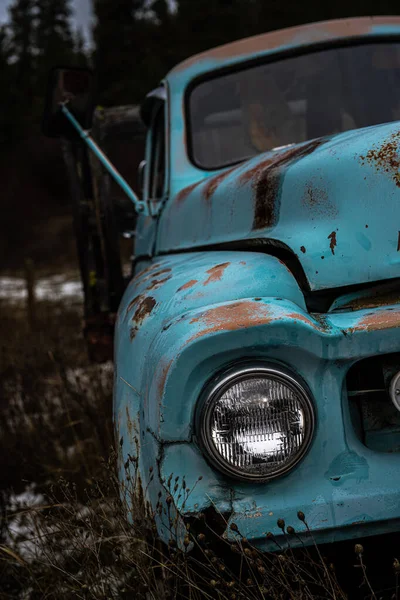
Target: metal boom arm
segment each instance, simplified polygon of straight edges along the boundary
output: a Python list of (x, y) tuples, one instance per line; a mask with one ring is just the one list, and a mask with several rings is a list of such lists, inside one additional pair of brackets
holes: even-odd
[(82, 139), (87, 145), (121, 188), (127, 195), (133, 203), (137, 212), (142, 213), (148, 216), (148, 209), (146, 204), (140, 200), (127, 182), (118, 171), (103, 152), (93, 139), (89, 131), (85, 131), (71, 112), (67, 107), (65, 102), (61, 104), (61, 109), (63, 113), (79, 134)]

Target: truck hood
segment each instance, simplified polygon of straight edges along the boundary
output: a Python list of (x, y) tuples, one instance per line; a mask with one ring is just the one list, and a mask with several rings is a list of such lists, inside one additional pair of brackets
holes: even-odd
[(157, 251), (164, 252), (199, 248), (250, 240), (282, 246), (296, 255), (301, 264), (311, 290), (317, 290), (371, 282), (400, 277), (400, 123), (391, 123), (344, 133), (268, 152), (239, 165), (208, 176), (172, 194), (161, 215), (158, 233)]

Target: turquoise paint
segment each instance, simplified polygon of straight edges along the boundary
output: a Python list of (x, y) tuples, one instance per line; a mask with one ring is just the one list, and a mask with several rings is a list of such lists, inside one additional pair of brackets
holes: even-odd
[[(312, 543), (295, 515), (302, 509), (318, 543), (392, 531), (400, 528), (399, 484), (400, 464), (398, 455), (370, 450), (361, 441), (351, 421), (345, 384), (348, 368), (361, 359), (400, 351), (400, 307), (396, 304), (354, 311), (346, 305), (370, 293), (358, 291), (340, 295), (325, 315), (310, 314), (298, 282), (283, 262), (268, 254), (272, 247), (262, 246), (263, 252), (215, 249), (217, 244), (255, 240), (281, 244), (297, 258), (313, 291), (399, 278), (398, 242), (400, 191), (391, 173), (364, 157), (398, 137), (400, 122), (345, 133), (314, 143), (292, 147), (290, 157), (283, 161), (284, 150), (264, 154), (232, 169), (207, 200), (205, 191), (215, 173), (201, 171), (191, 164), (185, 150), (184, 92), (193, 78), (251, 58), (246, 55), (198, 61), (167, 76), (165, 84), (168, 88), (170, 192), (158, 218), (140, 216), (135, 250), (141, 259), (122, 300), (116, 322), (114, 412), (121, 447), (120, 476), (126, 482), (123, 466), (130, 455), (138, 460), (133, 477), (143, 489), (149, 506), (154, 510), (160, 497), (162, 511), (157, 516), (158, 532), (168, 542), (170, 517), (178, 514), (176, 536), (182, 544), (185, 520), (213, 506), (228, 518), (227, 538), (236, 538), (229, 525), (236, 522), (242, 534), (262, 549), (277, 549), (264, 534), (270, 530), (281, 544), (286, 544), (276, 523), (279, 517), (295, 527), (304, 543)], [(285, 366), (308, 384), (316, 411), (316, 429), (310, 449), (299, 465), (284, 477), (265, 484), (246, 484), (227, 478), (212, 467), (199, 449), (193, 420), (198, 400), (206, 383), (229, 366), (249, 358)], [(282, 158), (272, 220), (254, 228), (256, 200), (254, 186), (263, 161)], [(295, 47), (305, 48), (317, 38), (299, 33), (290, 44), (250, 55), (254, 58)], [(186, 483), (191, 495), (168, 489), (170, 475)], [(371, 28), (367, 36), (400, 34), (400, 27)], [(179, 198), (180, 192), (198, 181), (198, 185)], [(319, 41), (328, 39), (320, 32)], [(302, 542), (293, 538), (292, 546)]]

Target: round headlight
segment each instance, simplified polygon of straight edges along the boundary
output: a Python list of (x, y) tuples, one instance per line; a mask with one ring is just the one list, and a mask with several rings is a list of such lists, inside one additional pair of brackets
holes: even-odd
[(308, 449), (314, 430), (314, 409), (308, 393), (300, 381), (280, 367), (259, 365), (245, 366), (229, 371), (206, 390), (204, 400), (197, 417), (197, 429), (201, 446), (214, 466), (227, 475), (249, 481), (266, 481), (285, 474), (299, 462)]

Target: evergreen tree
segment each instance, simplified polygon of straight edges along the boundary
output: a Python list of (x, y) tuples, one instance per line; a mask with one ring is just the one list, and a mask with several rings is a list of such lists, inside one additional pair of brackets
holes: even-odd
[(70, 0), (36, 0), (36, 19), (35, 36), (37, 88), (39, 93), (44, 90), (47, 81), (48, 73), (53, 66), (62, 65), (68, 65), (74, 62), (74, 41), (70, 23), (71, 15)]
[(2, 151), (7, 145), (12, 138), (13, 128), (13, 123), (10, 118), (11, 100), (11, 87), (13, 83), (12, 78), (12, 67), (10, 64), (12, 53), (10, 41), (10, 36), (6, 26), (0, 26), (0, 90), (7, 90), (7, 93), (3, 93), (0, 97), (0, 151)]
[(18, 87), (26, 90), (28, 94), (32, 92), (33, 76), (34, 46), (35, 0), (14, 0), (9, 10), (10, 17), (11, 45), (11, 49), (15, 65), (16, 79), (16, 83)]
[(136, 11), (144, 8), (144, 3), (139, 0), (115, 0), (111, 2), (107, 0), (94, 0), (94, 11), (96, 22), (93, 32), (96, 49), (95, 58), (95, 65), (100, 96), (100, 102), (106, 105), (117, 103), (130, 103), (135, 96), (136, 70), (141, 54), (137, 39), (138, 33), (136, 25)]

